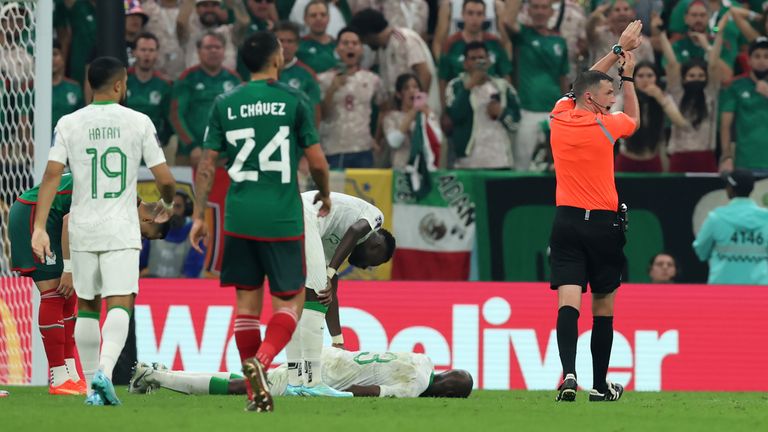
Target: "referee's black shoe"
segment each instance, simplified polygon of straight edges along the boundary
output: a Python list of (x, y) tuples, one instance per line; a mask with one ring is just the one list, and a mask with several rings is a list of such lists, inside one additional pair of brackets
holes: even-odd
[(558, 389), (559, 391), (555, 401), (562, 401), (571, 402), (575, 401), (577, 389), (577, 383), (576, 378), (574, 374), (567, 374), (565, 377), (563, 382)]
[(622, 385), (614, 383), (607, 381), (607, 390), (605, 393), (601, 393), (594, 389), (591, 390), (589, 396), (589, 401), (618, 401), (621, 397), (623, 395), (624, 389)]

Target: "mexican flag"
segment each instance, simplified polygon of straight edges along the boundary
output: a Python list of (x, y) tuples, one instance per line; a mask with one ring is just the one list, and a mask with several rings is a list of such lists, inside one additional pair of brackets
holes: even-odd
[(431, 188), (425, 197), (420, 197), (412, 190), (407, 172), (394, 174), (393, 224), (397, 247), (393, 259), (392, 280), (468, 280), (470, 268), (470, 256), (475, 240), (475, 227), (476, 211), (469, 192), (472, 186), (469, 178), (460, 172), (429, 172)]

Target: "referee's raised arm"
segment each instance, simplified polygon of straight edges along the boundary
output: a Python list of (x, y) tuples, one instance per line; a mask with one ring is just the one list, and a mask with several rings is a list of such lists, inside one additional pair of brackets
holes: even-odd
[[(556, 211), (550, 239), (551, 289), (558, 291), (557, 339), (564, 377), (557, 396), (557, 401), (574, 401), (576, 396), (577, 384), (575, 365), (581, 297), (589, 285), (592, 292), (592, 310), (593, 320), (591, 348), (593, 363), (593, 387), (589, 395), (589, 401), (617, 401), (623, 393), (623, 385), (606, 381), (613, 336), (613, 307), (616, 290), (620, 285), (626, 260), (624, 255), (626, 207), (620, 208), (614, 175), (614, 145), (619, 138), (631, 136), (639, 125), (639, 110), (633, 82), (634, 56), (631, 51), (641, 45), (641, 21), (634, 21), (625, 29), (616, 45), (588, 71), (581, 74), (576, 80), (571, 93), (557, 102), (551, 113), (551, 143), (556, 175)], [(615, 84), (607, 72), (618, 63), (625, 103), (625, 112), (611, 113), (611, 107), (616, 101)]]

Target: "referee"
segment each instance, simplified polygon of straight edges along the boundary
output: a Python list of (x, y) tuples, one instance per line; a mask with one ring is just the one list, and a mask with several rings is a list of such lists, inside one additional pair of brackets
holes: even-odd
[[(571, 93), (557, 102), (551, 113), (551, 141), (557, 182), (556, 197), (557, 208), (550, 238), (551, 288), (558, 291), (557, 340), (564, 377), (556, 401), (575, 401), (577, 386), (575, 366), (581, 296), (590, 284), (592, 292), (593, 327), (591, 341), (593, 365), (593, 387), (589, 395), (589, 401), (617, 401), (623, 393), (623, 386), (606, 381), (613, 338), (613, 309), (615, 290), (619, 287), (625, 260), (623, 249), (625, 242), (623, 213), (618, 212), (619, 205), (614, 176), (614, 144), (618, 138), (631, 136), (639, 125), (639, 110), (633, 82), (634, 56), (630, 51), (638, 47), (641, 41), (641, 21), (635, 21), (629, 24), (612, 50), (591, 68), (576, 79)], [(606, 74), (618, 61), (626, 112), (610, 113), (610, 107), (616, 100), (613, 79)]]

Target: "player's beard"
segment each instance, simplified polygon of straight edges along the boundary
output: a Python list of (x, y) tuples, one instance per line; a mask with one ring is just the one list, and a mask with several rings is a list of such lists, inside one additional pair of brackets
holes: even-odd
[(358, 268), (363, 268), (367, 267), (364, 262), (364, 248), (360, 246), (355, 247), (350, 255), (348, 260), (350, 264)]

